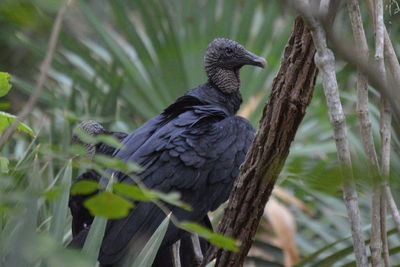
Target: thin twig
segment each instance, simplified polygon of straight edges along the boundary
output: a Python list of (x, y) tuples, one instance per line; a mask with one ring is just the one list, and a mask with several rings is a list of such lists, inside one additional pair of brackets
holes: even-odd
[(395, 223), (395, 225), (398, 231), (400, 232), (400, 215), (393, 197), (391, 191), (390, 187), (387, 184), (385, 187), (385, 191), (387, 199), (388, 204), (390, 209), (391, 210), (393, 219)]
[(180, 254), (180, 249), (181, 241), (179, 240), (172, 245), (173, 262), (173, 266), (176, 267), (181, 267)]
[[(373, 140), (373, 136), (371, 128), (371, 123), (369, 118), (368, 103), (368, 83), (367, 76), (363, 74), (360, 70), (358, 70), (357, 89), (357, 112), (359, 117), (363, 146), (366, 153), (370, 172), (374, 180), (378, 175), (378, 169), (379, 169), (376, 151)], [(381, 201), (381, 194), (379, 185), (377, 185), (374, 191), (372, 201), (372, 219), (371, 238), (371, 250), (376, 253), (372, 253), (373, 257), (373, 263), (380, 262), (381, 238), (381, 233), (380, 235), (381, 226), (380, 217), (382, 209), (380, 199)], [(359, 5), (357, 0), (348, 0), (348, 10), (351, 21), (352, 28), (356, 46), (360, 48), (360, 57), (366, 60), (368, 59), (368, 45), (363, 27)]]
[(382, 266), (382, 244), (381, 223), (381, 219), (383, 220), (385, 219), (380, 217), (381, 213), (381, 188), (379, 184), (374, 184), (373, 189), (372, 201), (371, 224), (371, 237), (370, 244), (372, 267), (378, 267)]
[[(370, 14), (373, 14), (375, 25), (375, 58), (378, 64), (379, 73), (384, 80), (387, 79), (384, 56), (387, 55), (389, 64), (388, 64), (390, 73), (394, 79), (395, 84), (400, 85), (400, 77), (395, 75), (400, 75), (400, 67), (392, 45), (391, 41), (384, 24), (383, 13), (383, 5), (382, 0), (376, 0), (373, 2), (369, 0), (368, 3)], [(388, 179), (390, 172), (390, 150), (391, 128), (391, 114), (388, 102), (383, 94), (381, 94), (380, 109), (380, 122), (381, 144), (381, 172), (383, 179), (383, 185), (379, 186), (381, 191), (380, 215), (386, 215), (386, 203), (383, 203), (382, 200), (387, 200), (395, 219), (398, 214), (398, 210), (392, 197), (388, 183)], [(384, 259), (384, 262), (386, 266), (390, 265), (385, 221), (386, 217), (381, 217), (380, 219), (381, 223), (381, 236)], [(400, 229), (400, 224), (396, 226)]]
[(374, 18), (375, 25), (374, 23), (375, 35), (375, 58), (378, 60), (383, 60), (384, 48), (384, 31), (383, 8), (383, 1), (381, 0), (374, 0), (375, 5), (374, 6), (374, 14), (375, 20)]
[[(382, 200), (382, 193), (381, 186), (379, 182), (376, 178), (378, 178), (378, 175), (373, 175), (373, 186), (372, 203), (371, 226), (371, 240), (370, 244), (371, 254), (372, 266), (382, 266), (382, 236), (387, 233), (381, 233), (381, 227), (382, 229), (381, 221), (386, 219), (381, 217), (382, 207), (381, 198)], [(375, 27), (374, 26), (375, 38), (375, 59), (377, 63), (379, 72), (383, 80), (385, 81), (385, 68), (383, 55), (384, 41), (383, 7), (382, 0), (374, 0), (374, 14), (373, 19)], [(376, 157), (373, 162), (369, 159), (370, 163), (375, 164), (377, 167), (377, 162)]]
[(45, 58), (42, 63), (40, 67), (40, 74), (32, 94), (23, 109), (18, 115), (14, 121), (4, 132), (0, 139), (0, 150), (4, 145), (12, 134), (16, 129), (20, 122), (26, 119), (33, 109), (38, 98), (47, 79), (47, 75), (50, 68), (59, 37), (60, 32), (62, 27), (62, 23), (68, 6), (71, 4), (72, 0), (65, 0), (62, 6), (58, 12), (57, 16), (53, 25), (50, 37), (48, 44), (48, 49)]
[[(368, 81), (367, 76), (358, 69), (357, 86), (357, 111), (359, 118), (361, 130), (361, 135), (365, 151), (371, 168), (375, 173), (378, 168), (378, 162), (376, 150), (375, 148), (371, 126), (371, 122), (369, 118), (368, 103), (369, 103), (368, 96)], [(367, 41), (364, 30), (358, 0), (349, 0), (347, 5), (350, 18), (356, 46), (360, 48), (360, 56), (367, 60), (369, 54)]]
[[(371, 61), (366, 61), (366, 59), (358, 57), (356, 49), (349, 49), (351, 45), (343, 41), (343, 39), (332, 33), (328, 34), (330, 43), (335, 50), (336, 54), (341, 56), (345, 61), (361, 70), (368, 78), (369, 82), (384, 95), (389, 103), (392, 114), (400, 115), (400, 108), (398, 104), (400, 101), (400, 95), (397, 90), (400, 84), (400, 66), (395, 52), (387, 31), (385, 31), (385, 41), (384, 45), (385, 51), (385, 58), (388, 64), (388, 68), (387, 70), (394, 82), (395, 83), (386, 83), (378, 73), (378, 69), (375, 62)], [(385, 185), (386, 198), (397, 229), (400, 231), (400, 214), (393, 197), (389, 185)], [(369, 5), (372, 0), (366, 0), (366, 1), (370, 10), (373, 4)], [(397, 119), (397, 122), (400, 123), (398, 116), (393, 116), (394, 119)], [(310, 12), (304, 9), (301, 11), (306, 14)], [(296, 5), (295, 1), (291, 0), (291, 5)]]
[(391, 267), (390, 260), (389, 248), (387, 232), (386, 220), (387, 208), (386, 195), (384, 191), (384, 186), (382, 186), (381, 189), (381, 202), (380, 217), (382, 218), (381, 223), (381, 234), (382, 244), (383, 258), (385, 267)]
[(344, 199), (348, 213), (352, 233), (353, 243), (356, 258), (357, 266), (368, 266), (366, 251), (362, 230), (360, 213), (357, 201), (358, 197), (354, 180), (347, 134), (345, 118), (340, 100), (338, 87), (335, 70), (335, 60), (334, 55), (331, 50), (327, 47), (326, 36), (324, 29), (320, 22), (310, 13), (311, 7), (303, 2), (291, 1), (308, 21), (313, 38), (317, 51), (315, 58), (315, 62), (321, 73), (325, 95), (329, 111), (329, 116), (334, 132), (334, 137), (336, 144), (338, 157), (342, 167), (342, 172), (344, 179), (343, 191), (344, 195)]
[(192, 242), (194, 255), (195, 261), (197, 265), (200, 265), (203, 260), (204, 257), (202, 252), (200, 243), (199, 236), (196, 234), (192, 233), (190, 237)]
[(395, 84), (400, 85), (400, 65), (396, 54), (394, 49), (389, 35), (385, 26), (385, 32), (384, 39), (385, 37), (384, 44), (384, 51), (385, 61), (387, 65), (388, 71), (393, 79), (395, 83)]

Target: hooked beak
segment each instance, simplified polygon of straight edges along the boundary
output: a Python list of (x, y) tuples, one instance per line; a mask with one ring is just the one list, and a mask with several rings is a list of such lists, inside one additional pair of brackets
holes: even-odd
[(263, 68), (265, 68), (266, 67), (267, 61), (263, 58), (252, 53), (248, 51), (246, 51), (245, 58), (245, 65), (250, 65), (257, 66)]

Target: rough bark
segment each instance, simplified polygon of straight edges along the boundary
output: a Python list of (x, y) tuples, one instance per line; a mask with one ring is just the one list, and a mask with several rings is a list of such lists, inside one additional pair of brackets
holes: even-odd
[(213, 247), (209, 250), (202, 265), (216, 258), (215, 266), (242, 266), (245, 258), (250, 248), (265, 206), (270, 196), (276, 180), (286, 159), (289, 152), (289, 148), (294, 138), (299, 125), (304, 117), (306, 109), (311, 100), (317, 74), (317, 69), (314, 63), (315, 50), (311, 36), (302, 19), (296, 18), (292, 34), (285, 49), (281, 62), (281, 67), (274, 80), (270, 97), (265, 106), (257, 134), (243, 164), (238, 178), (231, 193), (228, 206), (218, 228), (219, 233), (235, 238), (240, 242), (240, 251), (236, 253)]

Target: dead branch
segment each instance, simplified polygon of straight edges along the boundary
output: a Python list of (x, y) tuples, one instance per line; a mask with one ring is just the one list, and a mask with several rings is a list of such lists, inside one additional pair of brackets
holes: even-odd
[(218, 228), (219, 233), (232, 237), (240, 241), (240, 251), (236, 253), (214, 247), (209, 250), (202, 266), (216, 257), (215, 266), (242, 266), (245, 258), (250, 248), (260, 220), (264, 211), (264, 207), (270, 196), (276, 180), (288, 154), (290, 145), (293, 140), (299, 125), (305, 114), (306, 108), (310, 103), (317, 73), (313, 58), (314, 58), (315, 50), (310, 33), (304, 24), (302, 18), (296, 18), (292, 34), (285, 49), (281, 62), (281, 67), (274, 80), (270, 97), (264, 108), (259, 130), (242, 166), (239, 176), (230, 195), (228, 206)]

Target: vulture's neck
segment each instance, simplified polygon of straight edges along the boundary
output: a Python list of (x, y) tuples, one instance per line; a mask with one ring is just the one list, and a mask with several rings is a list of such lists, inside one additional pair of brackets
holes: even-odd
[(225, 69), (218, 67), (211, 67), (213, 68), (206, 69), (206, 70), (208, 77), (209, 82), (217, 88), (223, 92), (227, 94), (235, 93), (239, 91), (240, 86), (239, 69), (235, 70), (231, 70)]
[(242, 98), (239, 90), (234, 91), (231, 93), (224, 93), (221, 89), (216, 87), (213, 83), (210, 82), (191, 90), (186, 94), (195, 97), (205, 104), (219, 106), (224, 108), (227, 112), (233, 116), (239, 109), (242, 102)]

